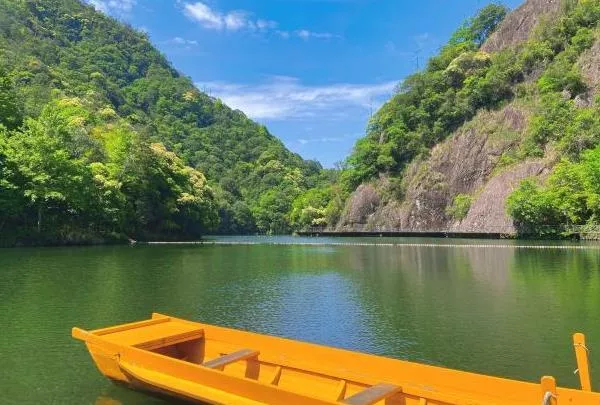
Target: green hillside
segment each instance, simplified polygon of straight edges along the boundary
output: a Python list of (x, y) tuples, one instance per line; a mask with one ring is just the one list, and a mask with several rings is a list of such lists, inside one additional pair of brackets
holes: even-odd
[(75, 241), (98, 238), (165, 238), (195, 237), (206, 232), (286, 232), (290, 230), (290, 212), (293, 199), (305, 190), (320, 184), (322, 173), (319, 163), (304, 160), (289, 151), (267, 129), (196, 89), (191, 80), (177, 72), (149, 41), (147, 36), (104, 15), (77, 0), (0, 0), (0, 221), (0, 229), (5, 240), (68, 240)]
[[(492, 3), (462, 25), (437, 55), (431, 58), (424, 69), (406, 78), (399, 87), (398, 92), (377, 112), (369, 123), (367, 136), (358, 141), (342, 173), (337, 192), (330, 192), (331, 188), (308, 191), (307, 195), (327, 193), (327, 197), (305, 205), (322, 213), (316, 220), (331, 226), (376, 226), (420, 229), (437, 227), (459, 229), (470, 208), (494, 178), (517, 168), (523, 162), (537, 162), (552, 174), (527, 178), (507, 200), (505, 208), (520, 231), (543, 233), (561, 231), (572, 225), (594, 226), (600, 222), (600, 103), (596, 97), (597, 89), (582, 73), (582, 58), (589, 52), (594, 58), (598, 51), (589, 51), (600, 39), (600, 2), (591, 0), (563, 0), (556, 14), (550, 13), (528, 35), (528, 40), (489, 52), (484, 49), (486, 41), (503, 21), (507, 11), (502, 5)], [(489, 153), (492, 169), (454, 179), (448, 173), (466, 171), (461, 165), (470, 165), (471, 161), (451, 161), (441, 155), (461, 154), (451, 142), (485, 136), (509, 145), (495, 150), (470, 151), (474, 155)], [(520, 119), (517, 126), (526, 125), (523, 129), (512, 129), (484, 118), (508, 110)], [(525, 21), (544, 11), (533, 7), (550, 7), (544, 2), (529, 1), (526, 7), (516, 10), (515, 21)], [(378, 195), (371, 209), (361, 199), (365, 184)], [(358, 206), (365, 207), (366, 212), (356, 225), (346, 217)], [(506, 26), (501, 34), (510, 36), (520, 25)], [(479, 216), (479, 227), (487, 223), (485, 212)], [(353, 192), (345, 207), (339, 203)], [(599, 61), (588, 62), (597, 70)], [(532, 9), (531, 15), (522, 15)]]

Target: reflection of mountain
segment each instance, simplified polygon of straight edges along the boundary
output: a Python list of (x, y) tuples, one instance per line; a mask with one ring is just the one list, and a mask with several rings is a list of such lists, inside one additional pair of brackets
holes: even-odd
[[(511, 269), (515, 294), (522, 303), (521, 308), (524, 324), (528, 320), (537, 327), (537, 333), (532, 330), (527, 338), (533, 348), (538, 350), (541, 364), (559, 374), (564, 375), (568, 383), (575, 384), (576, 377), (571, 373), (574, 368), (570, 334), (578, 331), (585, 332), (591, 345), (600, 345), (600, 251), (596, 249), (582, 250), (551, 250), (517, 250)], [(591, 350), (590, 355), (592, 364), (600, 364), (600, 353)], [(547, 353), (555, 353), (554, 358), (548, 358)], [(596, 374), (596, 385), (600, 382)]]
[[(92, 328), (142, 318), (155, 311), (200, 321), (445, 366), (536, 381), (543, 374), (555, 375), (561, 385), (576, 385), (575, 364), (569, 335), (579, 329), (587, 334), (593, 364), (600, 364), (600, 351), (593, 349), (600, 344), (600, 250), (554, 250), (468, 247), (364, 246), (236, 246), (155, 246), (9, 250), (0, 254), (0, 310), (12, 325), (0, 341), (0, 362), (11, 370), (9, 384), (0, 384), (1, 389), (13, 398), (43, 403), (50, 396), (58, 403), (93, 403), (100, 394), (128, 404), (137, 402), (117, 389), (106, 390), (107, 383), (98, 377), (84, 350), (73, 344), (69, 336), (70, 327), (77, 324)], [(28, 392), (31, 385), (44, 388), (37, 393)], [(64, 358), (68, 356), (73, 367), (64, 368)]]
[(484, 284), (489, 288), (488, 293), (495, 295), (502, 295), (507, 293), (506, 290), (510, 288), (510, 266), (514, 259), (515, 253), (515, 249), (511, 248), (463, 248), (471, 265), (472, 273), (473, 277), (480, 283)]
[[(553, 250), (467, 247), (453, 248), (412, 247), (362, 247), (348, 250), (346, 261), (356, 281), (363, 285), (361, 296), (370, 312), (378, 315), (376, 323), (371, 328), (374, 338), (384, 342), (387, 355), (411, 359), (421, 359), (451, 367), (535, 381), (544, 373), (558, 376), (561, 384), (577, 384), (571, 372), (574, 366), (570, 334), (576, 330), (587, 331), (590, 340), (599, 342), (600, 302), (598, 273), (600, 269), (599, 250)], [(400, 334), (403, 342), (412, 342), (408, 352), (393, 339)]]

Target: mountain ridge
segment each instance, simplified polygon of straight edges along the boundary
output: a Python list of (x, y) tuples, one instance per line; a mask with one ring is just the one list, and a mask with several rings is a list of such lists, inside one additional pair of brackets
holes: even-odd
[[(0, 78), (6, 82), (6, 92), (14, 102), (16, 123), (12, 124), (4, 116), (6, 153), (16, 156), (16, 140), (11, 131), (28, 132), (29, 120), (37, 120), (48, 114), (66, 115), (62, 109), (77, 107), (81, 125), (70, 128), (57, 148), (79, 164), (86, 176), (98, 180), (92, 172), (95, 164), (113, 165), (104, 134), (119, 126), (151, 153), (159, 153), (176, 165), (184, 164), (205, 175), (219, 219), (207, 221), (203, 232), (247, 233), (252, 232), (285, 233), (291, 230), (289, 213), (294, 198), (308, 188), (315, 186), (331, 175), (317, 162), (305, 160), (289, 150), (263, 126), (250, 120), (240, 111), (230, 109), (219, 100), (202, 93), (189, 78), (179, 73), (151, 43), (147, 35), (123, 24), (78, 0), (0, 0)], [(36, 239), (35, 206), (41, 204), (27, 197), (27, 182), (19, 177), (27, 168), (22, 167), (19, 176), (0, 190), (0, 199), (10, 195), (7, 190), (19, 189), (21, 203), (10, 202), (10, 206), (25, 205), (18, 214), (0, 215), (0, 223), (12, 223), (11, 227)], [(60, 229), (73, 209), (79, 213), (85, 208), (77, 208), (64, 189), (56, 194), (62, 201), (48, 204), (47, 227)], [(160, 214), (141, 211), (134, 214), (141, 217), (138, 226), (125, 232), (132, 237), (176, 237), (181, 225), (163, 223), (160, 231), (142, 232), (145, 223)], [(121, 172), (103, 176), (121, 187), (114, 191), (124, 198), (123, 167)], [(80, 217), (84, 230), (76, 231), (78, 224), (70, 223), (68, 233), (94, 234)], [(82, 148), (91, 153), (95, 146), (98, 150), (95, 156), (82, 157), (78, 151)], [(175, 203), (168, 209), (180, 215), (183, 209)], [(74, 137), (86, 143), (85, 147), (73, 144)], [(156, 143), (164, 144), (165, 151), (149, 146)], [(132, 210), (141, 206), (131, 200)], [(102, 228), (104, 233), (116, 230)], [(42, 136), (53, 138), (49, 133)]]
[(600, 77), (600, 3), (583, 0), (528, 0), (505, 16), (501, 5), (493, 3), (465, 23), (424, 69), (407, 78), (394, 96), (375, 115), (369, 124), (367, 136), (358, 141), (340, 177), (341, 196), (345, 201), (334, 214), (322, 218), (328, 229), (342, 231), (401, 230), (443, 230), (515, 234), (566, 235), (571, 226), (596, 227), (600, 217), (596, 158), (600, 153), (599, 105), (596, 99)]

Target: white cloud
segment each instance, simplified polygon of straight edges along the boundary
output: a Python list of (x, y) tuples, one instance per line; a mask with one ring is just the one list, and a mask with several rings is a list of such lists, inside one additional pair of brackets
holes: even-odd
[(289, 39), (290, 35), (291, 34), (287, 31), (285, 31), (277, 30), (276, 33), (278, 35), (282, 38), (285, 39)]
[(120, 14), (130, 12), (137, 2), (137, 0), (87, 0), (87, 2), (93, 6), (99, 11), (103, 12), (107, 14), (111, 13)]
[(242, 10), (236, 10), (224, 13), (213, 9), (204, 3), (200, 2), (194, 3), (184, 3), (183, 7), (186, 15), (193, 20), (199, 23), (206, 29), (237, 31), (242, 30), (257, 31), (255, 30), (263, 31), (274, 28), (278, 25), (276, 22), (262, 19), (254, 20), (250, 18), (251, 14)]
[(311, 138), (307, 139), (303, 138), (298, 139), (298, 142), (303, 145), (305, 145), (311, 143), (332, 143), (345, 141), (344, 140), (349, 137), (343, 137), (339, 136), (341, 137), (329, 137)]
[(318, 86), (311, 86), (303, 85), (298, 79), (284, 76), (276, 76), (263, 83), (254, 85), (219, 82), (197, 83), (199, 88), (220, 99), (233, 108), (238, 109), (255, 119), (270, 119), (277, 120), (281, 119), (315, 117), (319, 116), (323, 118), (338, 119), (345, 117), (358, 109), (365, 112), (376, 108), (391, 95), (397, 83), (396, 81), (373, 84), (337, 84)]
[(224, 19), (225, 25), (227, 29), (235, 31), (246, 27), (250, 25), (254, 25), (251, 21), (247, 19), (244, 13), (240, 12), (232, 12), (226, 15), (225, 15)]
[(185, 13), (191, 18), (195, 20), (199, 23), (206, 28), (213, 29), (222, 29), (225, 23), (222, 15), (214, 11), (209, 7), (203, 3), (198, 2), (193, 4), (185, 4), (184, 7)]
[(326, 39), (331, 39), (339, 36), (330, 33), (324, 32), (314, 32), (304, 29), (300, 29), (302, 30), (297, 30), (293, 33), (296, 35), (300, 38), (306, 40), (311, 39), (309, 38)]
[(256, 21), (256, 26), (257, 26), (259, 30), (263, 30), (274, 29), (278, 26), (277, 22), (268, 20), (266, 20), (260, 19)]
[(220, 13), (213, 11), (210, 7), (203, 3), (198, 2), (193, 4), (187, 3), (184, 5), (184, 9), (187, 16), (196, 21), (200, 23), (203, 27), (211, 29), (222, 29), (224, 26), (224, 21), (223, 17)]
[(184, 12), (189, 18), (197, 22), (206, 29), (211, 29), (221, 31), (240, 31), (259, 32), (263, 33), (270, 32), (275, 34), (285, 39), (289, 39), (292, 33), (299, 38), (306, 40), (311, 38), (320, 39), (330, 39), (340, 36), (325, 32), (315, 32), (305, 29), (299, 29), (294, 31), (282, 30), (277, 29), (279, 25), (276, 21), (261, 19), (254, 19), (251, 12), (240, 10), (236, 10), (224, 12), (212, 8), (205, 3), (201, 2), (193, 3), (182, 3)]
[(186, 39), (179, 37), (175, 37), (170, 40), (164, 42), (170, 44), (182, 45), (191, 46), (197, 46), (199, 41)]

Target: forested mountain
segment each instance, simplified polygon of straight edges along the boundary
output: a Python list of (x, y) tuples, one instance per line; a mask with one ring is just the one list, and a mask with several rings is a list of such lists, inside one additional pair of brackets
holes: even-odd
[(151, 44), (147, 36), (110, 18), (77, 0), (0, 0), (0, 230), (6, 243), (22, 240), (82, 240), (99, 238), (171, 238), (194, 237), (207, 232), (287, 232), (291, 230), (290, 215), (294, 198), (309, 188), (319, 185), (330, 175), (318, 163), (304, 160), (290, 151), (264, 127), (196, 89), (191, 80), (177, 72)]
[[(572, 225), (595, 227), (600, 223), (600, 61), (600, 2), (593, 0), (529, 0), (510, 14), (501, 4), (491, 4), (463, 24), (425, 68), (402, 81), (395, 96), (378, 111), (369, 123), (367, 136), (358, 141), (342, 172), (337, 193), (329, 187), (307, 191), (306, 196), (325, 195), (320, 200), (307, 198), (307, 207), (324, 213), (318, 219), (332, 228), (358, 230), (383, 229), (446, 230), (511, 233), (518, 232), (563, 233)], [(340, 210), (340, 199), (346, 202)]]
[(355, 230), (385, 229), (442, 230), (513, 233), (520, 231), (557, 234), (571, 226), (596, 227), (600, 218), (600, 2), (592, 0), (529, 0), (512, 12), (493, 2), (463, 24), (422, 70), (403, 80), (396, 93), (370, 120), (366, 137), (359, 141), (340, 172), (327, 170), (290, 152), (267, 129), (196, 89), (191, 80), (176, 71), (151, 44), (147, 36), (104, 15), (77, 0), (0, 0), (0, 244), (83, 241), (134, 238), (194, 238), (206, 233), (287, 232), (310, 225)]

